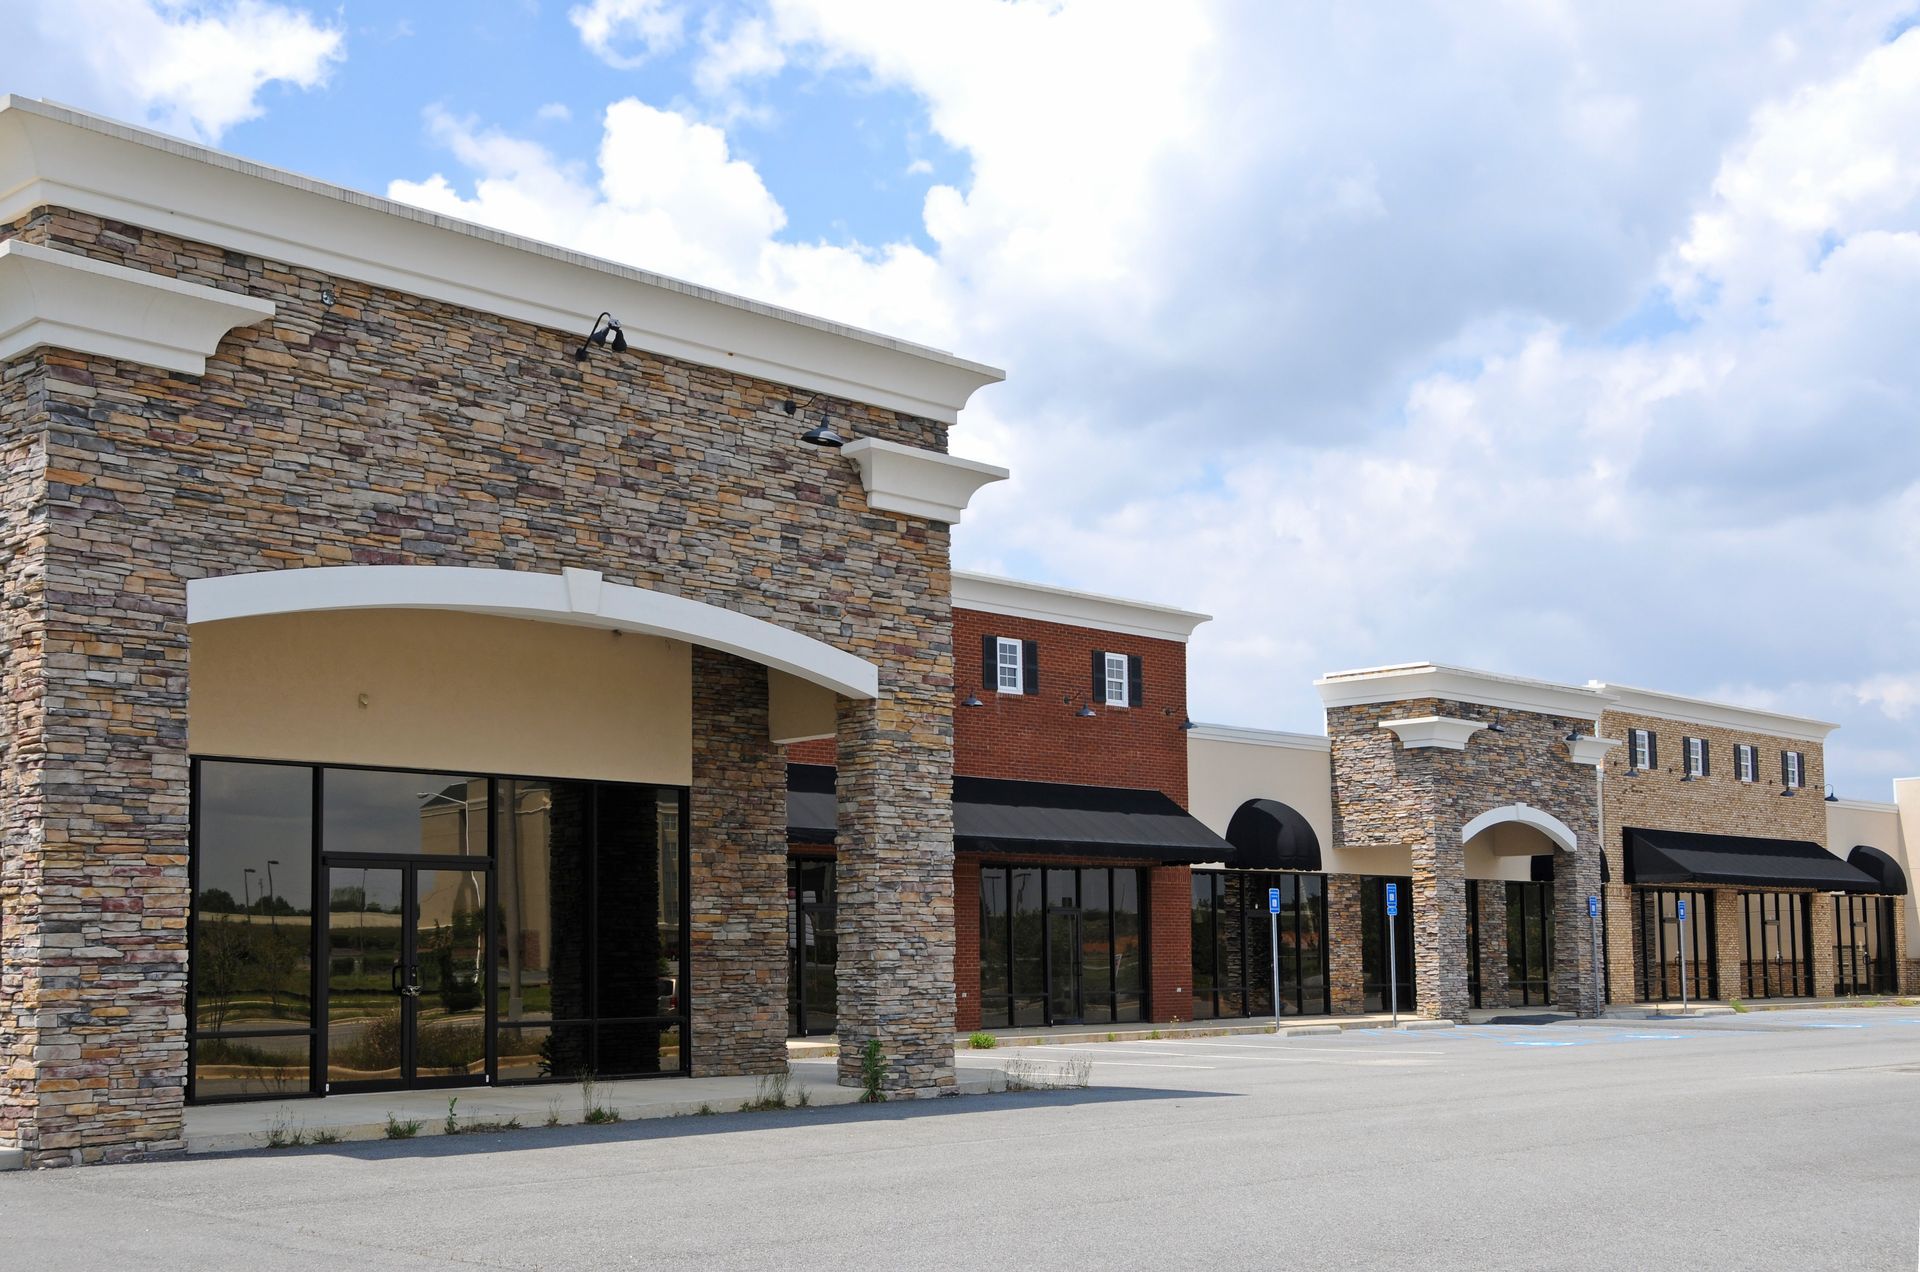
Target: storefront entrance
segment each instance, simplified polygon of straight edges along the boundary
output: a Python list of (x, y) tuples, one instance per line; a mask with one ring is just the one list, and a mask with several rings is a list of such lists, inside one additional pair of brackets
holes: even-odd
[(1807, 895), (1773, 892), (1748, 892), (1741, 894), (1743, 950), (1742, 979), (1744, 993), (1748, 998), (1799, 997), (1812, 995), (1811, 941)]
[(981, 868), (981, 1021), (984, 1028), (1140, 1021), (1145, 1015), (1145, 961), (1141, 907), (1141, 872), (1135, 869), (1008, 867)]
[(1846, 895), (1832, 897), (1834, 915), (1836, 995), (1892, 994), (1898, 989), (1893, 949), (1895, 899), (1881, 896)]
[[(1642, 889), (1636, 891), (1635, 938), (1638, 948), (1639, 991), (1643, 1001), (1676, 1001), (1682, 998), (1683, 961), (1687, 999), (1694, 1002), (1718, 997), (1718, 971), (1713, 953), (1716, 947), (1713, 894), (1699, 890)], [(1686, 904), (1686, 920), (1679, 919), (1680, 903)]]
[(328, 1091), (372, 1090), (411, 1086), (475, 1085), (487, 1081), (486, 946), (483, 917), (489, 906), (491, 870), (485, 862), (463, 869), (438, 869), (438, 864), (330, 857), (327, 867), (326, 975), (324, 994)]
[(836, 866), (832, 860), (791, 860), (788, 867), (789, 917), (789, 1033), (797, 1037), (833, 1034), (837, 1024), (837, 935)]

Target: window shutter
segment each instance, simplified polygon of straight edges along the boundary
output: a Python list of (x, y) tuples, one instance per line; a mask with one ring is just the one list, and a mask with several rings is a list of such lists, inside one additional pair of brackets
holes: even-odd
[(1135, 707), (1142, 706), (1143, 699), (1142, 658), (1138, 656), (1129, 655), (1127, 659), (1128, 685), (1128, 705)]
[(1105, 671), (1106, 651), (1095, 649), (1092, 654), (1092, 697), (1090, 701), (1094, 703), (1105, 704), (1107, 700), (1107, 691)]
[(1648, 757), (1648, 771), (1657, 771), (1659, 766), (1657, 752), (1657, 734), (1647, 729)]
[(1037, 694), (1039, 690), (1038, 646), (1036, 641), (1027, 640), (1022, 642), (1023, 693), (1030, 695)]
[(1788, 753), (1783, 749), (1780, 759), (1781, 784), (1785, 787), (1790, 786), (1790, 779)]
[(998, 637), (990, 634), (982, 637), (983, 643), (982, 684), (984, 688), (997, 691), (999, 686), (998, 669)]
[(1701, 771), (1703, 777), (1711, 774), (1711, 750), (1709, 740), (1701, 738)]

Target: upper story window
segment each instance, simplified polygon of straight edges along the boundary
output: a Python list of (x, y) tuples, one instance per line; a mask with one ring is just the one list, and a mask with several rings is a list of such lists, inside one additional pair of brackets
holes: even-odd
[(1024, 689), (1022, 646), (1020, 641), (999, 636), (996, 640), (997, 678), (996, 688), (1000, 693), (1022, 693)]
[(1696, 778), (1708, 776), (1709, 768), (1708, 746), (1705, 739), (1693, 737), (1685, 738), (1686, 758), (1686, 770), (1688, 775)]
[(1142, 701), (1142, 660), (1138, 656), (1106, 651), (1094, 651), (1092, 658), (1092, 699), (1108, 706), (1140, 706)]
[(1782, 751), (1782, 781), (1790, 789), (1803, 789), (1805, 782), (1805, 767), (1804, 754), (1796, 751)]
[(1734, 749), (1736, 765), (1736, 776), (1742, 783), (1754, 783), (1757, 779), (1757, 747), (1747, 744), (1736, 744)]
[(1630, 767), (1642, 771), (1650, 771), (1655, 767), (1657, 760), (1657, 741), (1654, 732), (1644, 729), (1631, 729), (1630, 734)]

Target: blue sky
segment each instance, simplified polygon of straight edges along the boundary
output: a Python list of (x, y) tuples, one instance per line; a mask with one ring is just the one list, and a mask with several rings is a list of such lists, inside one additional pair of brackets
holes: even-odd
[(1920, 31), (1911, 1), (1700, 0), (1686, 5), (1149, 3), (1145, 0), (593, 0), (455, 5), (278, 0), (94, 0), (82, 25), (65, 5), (26, 0), (0, 51), (0, 88), (61, 99), (292, 169), (680, 277), (919, 340), (1005, 367), (1008, 381), (978, 394), (953, 434), (956, 451), (1009, 465), (1014, 479), (984, 491), (955, 537), (959, 564), (1210, 611), (1191, 651), (1195, 718), (1317, 731), (1316, 675), (1338, 668), (1427, 658), (1575, 682), (1598, 678), (1839, 720), (1828, 757), (1841, 794), (1887, 798), (1889, 778), (1920, 771)]

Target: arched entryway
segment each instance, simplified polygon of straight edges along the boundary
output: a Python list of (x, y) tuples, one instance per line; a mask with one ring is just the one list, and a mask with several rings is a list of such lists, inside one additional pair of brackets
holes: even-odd
[(1470, 991), (1476, 1007), (1529, 1010), (1547, 1007), (1586, 1014), (1597, 1009), (1599, 990), (1594, 980), (1596, 949), (1586, 895), (1579, 886), (1582, 860), (1578, 833), (1558, 816), (1521, 802), (1486, 810), (1467, 822), (1460, 831), (1468, 872), (1466, 915)]

